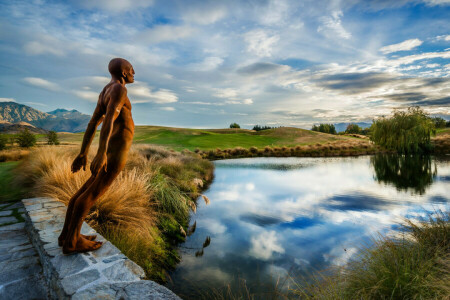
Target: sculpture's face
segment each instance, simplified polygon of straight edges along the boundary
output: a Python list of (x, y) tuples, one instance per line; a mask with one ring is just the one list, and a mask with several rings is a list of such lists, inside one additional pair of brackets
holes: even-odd
[(126, 83), (133, 83), (134, 81), (134, 76), (135, 72), (132, 66), (130, 66), (130, 68), (128, 70), (123, 72), (123, 76)]

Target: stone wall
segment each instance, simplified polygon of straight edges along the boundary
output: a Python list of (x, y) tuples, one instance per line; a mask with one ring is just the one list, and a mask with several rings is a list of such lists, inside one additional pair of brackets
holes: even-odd
[(34, 198), (22, 200), (25, 207), (26, 228), (31, 240), (39, 255), (43, 270), (44, 276), (49, 288), (50, 297), (56, 299), (181, 299), (172, 292), (166, 288), (152, 281), (144, 280), (145, 274), (142, 268), (129, 259), (113, 245), (85, 223), (83, 223), (82, 234), (97, 234), (99, 240), (104, 242), (102, 247), (96, 251), (80, 254), (64, 255), (57, 242), (57, 238), (63, 226), (66, 208), (62, 203), (50, 198)]

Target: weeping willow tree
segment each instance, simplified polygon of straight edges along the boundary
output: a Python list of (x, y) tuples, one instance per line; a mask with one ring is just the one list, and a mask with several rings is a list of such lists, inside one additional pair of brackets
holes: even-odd
[(392, 116), (379, 118), (373, 122), (371, 129), (371, 140), (375, 143), (388, 149), (396, 151), (401, 154), (422, 153), (430, 152), (431, 148), (430, 136), (435, 134), (435, 125), (431, 118), (419, 107), (410, 107), (406, 110), (395, 110)]

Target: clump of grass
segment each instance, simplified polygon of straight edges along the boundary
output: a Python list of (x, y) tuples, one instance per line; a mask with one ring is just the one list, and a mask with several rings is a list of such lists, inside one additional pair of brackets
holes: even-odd
[(30, 152), (29, 150), (17, 149), (7, 149), (5, 150), (1, 150), (0, 153), (0, 162), (15, 161), (21, 160), (22, 159), (26, 157)]
[[(178, 262), (178, 256), (173, 246), (184, 238), (180, 233), (180, 228), (187, 227), (190, 209), (195, 210), (195, 198), (199, 196), (200, 188), (206, 185), (212, 179), (213, 165), (208, 161), (203, 160), (196, 154), (191, 152), (182, 154), (165, 150), (161, 147), (137, 146), (130, 151), (126, 166), (103, 196), (97, 200), (86, 219), (93, 227), (110, 240), (129, 257), (144, 268), (149, 278), (164, 282), (166, 270)], [(81, 171), (74, 174), (70, 171), (72, 162), (79, 149), (68, 147), (43, 147), (34, 150), (17, 168), (15, 181), (30, 188), (31, 196), (53, 197), (67, 204), (70, 198), (84, 183), (90, 176), (90, 171)], [(92, 161), (95, 151), (92, 151), (88, 161)]]
[(305, 280), (300, 281), (294, 280), (296, 287), (293, 292), (307, 299), (429, 299), (448, 299), (450, 295), (450, 237), (450, 213), (439, 212), (434, 216), (430, 216), (428, 220), (423, 220), (419, 222), (407, 221), (403, 226), (404, 233), (399, 237), (378, 237), (372, 246), (361, 249), (360, 253), (345, 266), (334, 270), (330, 274), (315, 274), (310, 282)]

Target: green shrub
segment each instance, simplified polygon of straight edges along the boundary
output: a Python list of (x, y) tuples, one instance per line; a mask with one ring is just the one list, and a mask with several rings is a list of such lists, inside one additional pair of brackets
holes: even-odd
[(348, 125), (346, 129), (345, 133), (350, 134), (360, 134), (362, 131), (361, 127), (359, 125), (352, 123)]
[(47, 144), (50, 145), (59, 145), (60, 143), (56, 132), (54, 131), (49, 131), (47, 134)]
[(24, 129), (23, 131), (16, 135), (16, 142), (18, 143), (20, 147), (23, 147), (28, 148), (34, 146), (36, 143), (36, 136), (29, 131), (28, 129)]
[(229, 127), (232, 128), (240, 128), (240, 125), (236, 123), (231, 123)]
[(406, 154), (411, 153), (422, 153), (430, 152), (432, 147), (430, 142), (432, 133), (435, 134), (435, 128), (434, 123), (423, 110), (418, 107), (409, 107), (406, 111), (396, 110), (391, 117), (383, 117), (373, 121), (371, 128), (371, 140), (377, 144), (390, 150), (394, 150), (400, 153)]
[(436, 117), (432, 119), (434, 123), (436, 129), (437, 128), (445, 128), (446, 126), (446, 120), (440, 117)]

